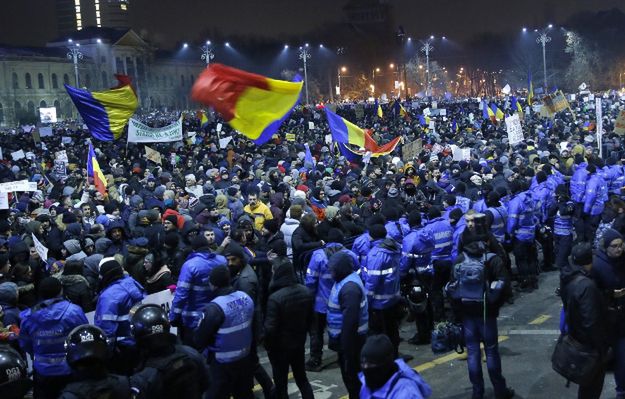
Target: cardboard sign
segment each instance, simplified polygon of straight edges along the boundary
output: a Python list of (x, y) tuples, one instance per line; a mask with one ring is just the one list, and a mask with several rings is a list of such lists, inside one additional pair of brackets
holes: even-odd
[(48, 248), (43, 245), (36, 237), (32, 232), (31, 234), (35, 248), (40, 257), (43, 262), (46, 262), (48, 258)]
[(620, 134), (625, 134), (625, 110), (620, 110), (617, 118), (615, 122), (614, 131), (615, 133)]
[(295, 134), (293, 133), (286, 133), (286, 140), (290, 142), (294, 142), (295, 140)]
[(420, 138), (409, 143), (404, 144), (402, 148), (402, 157), (405, 162), (409, 162), (416, 158), (422, 150), (422, 141)]
[(19, 151), (12, 152), (11, 155), (13, 161), (17, 161), (26, 157), (24, 151), (22, 150), (17, 150)]
[(314, 122), (308, 122), (308, 128), (309, 130), (313, 130), (315, 127), (315, 126)]
[(231, 141), (233, 137), (231, 136), (226, 137), (221, 139), (219, 139), (219, 143), (220, 149), (225, 149), (230, 141)]
[(145, 146), (145, 151), (147, 159), (157, 164), (162, 165), (162, 158), (161, 153), (147, 146)]
[(505, 118), (505, 121), (508, 134), (509, 144), (512, 146), (519, 143), (523, 141), (524, 138), (521, 124), (518, 113), (513, 115)]

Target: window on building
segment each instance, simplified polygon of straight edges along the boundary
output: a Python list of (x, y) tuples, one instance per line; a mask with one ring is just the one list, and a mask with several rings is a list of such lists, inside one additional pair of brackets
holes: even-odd
[(55, 100), (53, 104), (56, 109), (56, 112), (58, 116), (61, 116), (61, 111), (60, 104), (59, 100)]
[(32, 89), (32, 81), (30, 73), (26, 73), (25, 76), (25, 87), (28, 89)]
[(38, 77), (38, 88), (41, 89), (45, 89), (44, 79), (43, 74), (39, 73), (37, 79)]
[(47, 104), (45, 100), (42, 100), (40, 103), (39, 107), (42, 108), (46, 108), (47, 106)]
[(65, 85), (69, 85), (70, 83), (69, 79), (69, 75), (68, 74), (64, 74), (63, 77), (63, 81)]
[(2, 104), (0, 102), (0, 123), (1, 125), (4, 121), (4, 113)]
[(102, 71), (101, 76), (102, 87), (105, 88), (108, 86), (108, 80), (107, 75), (105, 71)]
[(56, 74), (54, 72), (51, 76), (52, 84), (52, 88), (54, 89), (58, 89), (58, 79)]
[(181, 82), (181, 86), (184, 87), (185, 85), (185, 80), (183, 75), (181, 75), (180, 78)]
[(17, 73), (13, 73), (12, 76), (12, 88), (15, 89), (19, 89), (19, 84), (18, 77)]
[(30, 100), (27, 104), (28, 113), (32, 115), (36, 114), (35, 113), (35, 107), (33, 102), (31, 101)]

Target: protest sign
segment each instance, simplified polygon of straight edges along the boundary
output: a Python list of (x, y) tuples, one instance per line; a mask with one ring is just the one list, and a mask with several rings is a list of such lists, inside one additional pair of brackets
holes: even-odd
[(170, 125), (158, 128), (152, 128), (144, 124), (137, 120), (131, 118), (129, 121), (128, 130), (128, 142), (140, 143), (161, 142), (169, 142), (180, 141), (183, 139), (182, 130), (182, 118)]
[(409, 162), (418, 156), (422, 149), (422, 141), (420, 138), (409, 143), (404, 144), (402, 148), (402, 157), (404, 161)]
[(56, 152), (55, 153), (55, 159), (61, 160), (67, 162), (69, 162), (66, 150), (61, 150)]
[(452, 145), (451, 147), (454, 161), (463, 161), (463, 160), (467, 161), (471, 159), (471, 152), (470, 148), (461, 148), (455, 145)]
[(37, 186), (36, 182), (28, 182), (26, 179), (21, 181), (16, 181), (12, 182), (0, 183), (0, 192), (22, 192), (35, 191), (37, 190)]
[(230, 136), (223, 138), (219, 139), (219, 143), (220, 149), (223, 149), (227, 147), (228, 143), (232, 140), (232, 136)]
[(151, 148), (146, 145), (147, 146), (144, 146), (147, 159), (160, 165), (162, 165), (162, 158), (161, 153)]
[(40, 137), (49, 137), (53, 136), (52, 127), (48, 126), (46, 127), (40, 127), (39, 130)]
[(447, 114), (446, 109), (440, 109), (439, 111), (439, 115), (444, 116), (448, 115)]
[(423, 115), (426, 116), (430, 116), (431, 112), (430, 108), (428, 107), (424, 109), (423, 110)]
[(332, 142), (332, 134), (328, 134), (326, 135), (325, 136), (325, 143), (327, 144), (331, 144)]
[(625, 134), (625, 110), (620, 110), (620, 111), (617, 118), (615, 122), (614, 131), (615, 133), (620, 134)]
[(295, 134), (293, 133), (286, 133), (286, 140), (291, 142), (295, 141)]
[(315, 127), (315, 126), (314, 122), (308, 122), (308, 128), (309, 130), (313, 130)]
[(602, 98), (596, 98), (596, 133), (597, 143), (599, 151), (599, 156), (601, 157), (603, 156), (602, 151), (602, 141), (603, 129), (602, 106)]
[(63, 136), (61, 142), (63, 144), (71, 144), (72, 142), (72, 138), (70, 137)]
[(56, 178), (57, 179), (63, 179), (67, 177), (66, 167), (67, 165), (66, 161), (58, 159), (54, 159), (54, 165), (52, 173)]
[(219, 133), (222, 131), (223, 125), (222, 123), (218, 123), (216, 126), (216, 132)]
[(24, 151), (20, 149), (21, 150), (16, 151), (11, 153), (11, 158), (12, 156), (13, 161), (17, 161), (26, 157)]
[(48, 258), (48, 248), (43, 245), (36, 237), (33, 232), (31, 234), (32, 238), (36, 251), (39, 255), (42, 261), (46, 262)]
[(565, 95), (561, 91), (557, 91), (557, 92), (547, 95), (543, 98), (544, 104), (548, 108), (551, 113), (556, 113), (564, 110), (570, 108), (570, 107)]
[(524, 139), (523, 133), (518, 113), (504, 119), (506, 124), (508, 134), (509, 144), (512, 146), (519, 143), (523, 141)]
[(0, 209), (9, 209), (8, 194), (7, 192), (1, 192), (0, 190)]

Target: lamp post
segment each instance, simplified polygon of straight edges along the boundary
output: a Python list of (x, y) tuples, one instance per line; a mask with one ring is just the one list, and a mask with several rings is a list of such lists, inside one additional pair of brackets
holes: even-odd
[[(77, 89), (79, 86), (79, 79), (78, 64), (78, 60), (83, 58), (83, 54), (81, 53), (79, 48), (81, 44), (77, 43), (75, 45), (68, 47), (69, 52), (67, 54), (67, 58), (73, 61), (75, 76), (75, 82)], [(69, 43), (71, 44), (72, 42), (70, 39)]]
[(372, 86), (371, 84), (372, 92), (372, 96), (374, 95), (375, 79), (376, 73), (378, 73), (380, 72), (380, 68), (374, 68), (372, 71)]
[(546, 44), (553, 40), (547, 34), (547, 30), (552, 27), (551, 23), (547, 28), (542, 30), (536, 40), (537, 44), (542, 45), (543, 67), (544, 79), (544, 91), (546, 94), (548, 89), (547, 80), (546, 57)]
[(341, 87), (341, 76), (342, 78), (341, 72), (343, 72), (343, 73), (347, 71), (347, 68), (344, 66), (338, 69), (338, 90), (339, 88), (337, 95), (339, 96), (339, 100), (342, 94)]
[(429, 56), (430, 52), (434, 50), (432, 43), (434, 36), (430, 36), (426, 41), (421, 40), (422, 46), (421, 51), (425, 54), (426, 58), (426, 68), (427, 80), (426, 93), (426, 97), (430, 95), (431, 91), (430, 67)]
[(309, 104), (309, 92), (308, 88), (307, 69), (307, 60), (311, 58), (311, 54), (310, 53), (308, 44), (303, 45), (305, 46), (300, 47), (299, 52), (299, 58), (303, 61), (304, 73), (305, 88), (306, 98), (306, 104)]
[(210, 41), (207, 41), (206, 44), (201, 47), (202, 52), (201, 59), (206, 61), (206, 67), (210, 66), (210, 61), (215, 57), (211, 43)]

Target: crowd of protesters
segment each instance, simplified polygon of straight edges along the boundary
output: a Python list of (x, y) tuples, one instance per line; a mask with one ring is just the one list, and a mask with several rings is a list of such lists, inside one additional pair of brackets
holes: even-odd
[[(501, 372), (495, 324), (500, 306), (513, 302), (517, 292), (537, 290), (540, 272), (561, 271), (563, 303), (568, 310), (569, 332), (604, 355), (613, 350), (617, 396), (625, 399), (625, 317), (621, 313), (625, 276), (622, 269), (625, 226), (625, 157), (620, 136), (612, 131), (624, 103), (616, 92), (604, 96), (602, 149), (597, 147), (594, 103), (577, 98), (568, 110), (547, 117), (528, 107), (522, 115), (524, 142), (510, 147), (505, 123), (482, 118), (481, 102), (473, 99), (442, 100), (436, 105), (446, 113), (427, 116), (433, 124), (423, 122), (423, 109), (435, 109), (426, 101), (405, 102), (406, 116), (395, 114), (393, 107), (384, 105), (382, 119), (372, 105), (339, 104), (337, 114), (371, 131), (378, 144), (402, 135), (403, 142), (393, 154), (351, 163), (325, 138), (330, 132), (321, 107), (300, 107), (287, 119), (271, 141), (259, 147), (234, 132), (214, 114), (204, 127), (193, 113), (185, 113), (183, 142), (148, 144), (162, 155), (160, 163), (147, 157), (143, 144), (95, 141), (76, 121), (53, 124), (53, 135), (36, 140), (20, 127), (0, 132), (0, 183), (26, 180), (37, 183), (37, 191), (7, 193), (8, 209), (0, 210), (0, 338), (4, 346), (32, 359), (34, 397), (82, 397), (76, 385), (129, 386), (146, 397), (161, 397), (154, 381), (179, 381), (191, 397), (252, 397), (253, 377), (258, 381), (266, 398), (286, 398), (289, 366), (303, 398), (314, 397), (306, 373), (322, 370), (325, 331), (329, 348), (338, 352), (341, 374), (350, 397), (428, 397), (432, 390), (401, 358), (399, 326), (409, 310), (418, 332), (405, 340), (416, 345), (429, 344), (434, 324), (449, 319), (463, 324), (474, 399), (484, 397), (480, 345), (483, 341), (488, 370), (498, 399), (514, 397)], [(472, 259), (486, 266), (492, 301), (469, 302), (459, 292), (463, 281), (456, 271)], [(106, 193), (97, 191), (86, 171), (88, 140), (92, 141), (106, 181)], [(169, 312), (139, 306), (145, 296), (167, 290), (175, 294)], [(177, 375), (149, 361), (155, 353), (184, 358), (188, 367)], [(180, 117), (178, 113), (154, 111), (139, 116), (149, 126), (165, 126)], [(605, 370), (580, 390), (580, 397), (600, 397)], [(84, 353), (85, 336), (103, 340), (109, 354)], [(574, 290), (581, 273), (601, 297), (590, 299)], [(0, 377), (0, 385), (20, 383), (25, 392), (30, 387), (18, 373)], [(408, 292), (417, 286), (428, 294), (421, 308)], [(258, 361), (262, 345), (268, 352), (273, 378)], [(421, 139), (420, 149), (408, 159), (402, 147)], [(67, 158), (65, 172), (55, 168), (55, 159), (63, 149)], [(493, 99), (506, 114), (514, 113), (507, 99)], [(453, 146), (470, 150), (469, 158), (454, 158)], [(13, 388), (1, 397), (21, 397), (23, 391)], [(90, 311), (95, 311), (94, 327), (85, 326)], [(304, 142), (309, 144), (314, 161), (307, 160)], [(25, 157), (14, 161), (11, 154), (22, 149)], [(182, 379), (191, 372), (207, 378)], [(41, 246), (47, 248), (47, 259), (42, 258)], [(604, 311), (612, 317), (592, 317)], [(308, 341), (311, 357), (304, 359)], [(178, 338), (168, 332), (176, 326)], [(225, 146), (219, 140), (232, 136)]]

